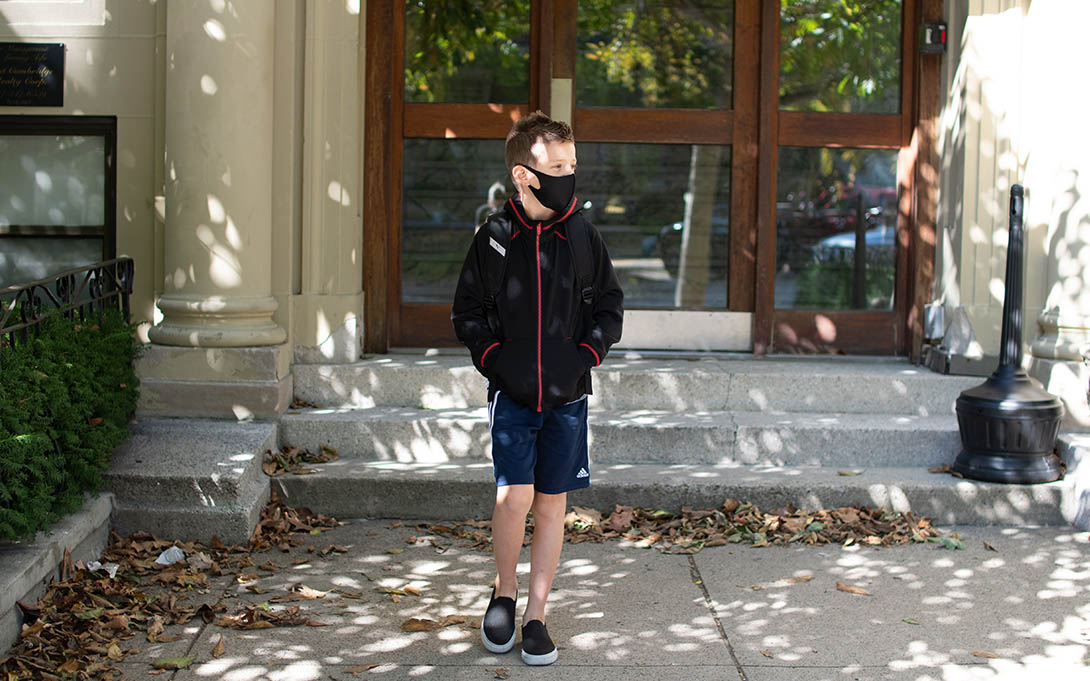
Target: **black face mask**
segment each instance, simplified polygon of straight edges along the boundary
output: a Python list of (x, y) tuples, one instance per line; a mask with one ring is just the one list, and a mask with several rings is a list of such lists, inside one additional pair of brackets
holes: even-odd
[(575, 175), (555, 176), (547, 174), (524, 165), (530, 171), (539, 179), (540, 188), (529, 187), (539, 202), (545, 207), (558, 213), (566, 210), (574, 197), (575, 185)]

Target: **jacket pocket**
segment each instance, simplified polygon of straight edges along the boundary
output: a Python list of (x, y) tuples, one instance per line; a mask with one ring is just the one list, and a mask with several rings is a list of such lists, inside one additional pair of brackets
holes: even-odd
[(537, 380), (536, 341), (518, 339), (505, 341), (502, 346), (492, 351), (500, 353), (491, 367), (490, 378), (494, 379), (498, 388), (515, 401), (525, 406), (537, 409)]
[(542, 401), (544, 407), (556, 407), (581, 397), (579, 389), (580, 382), (587, 370), (586, 366), (578, 351), (577, 345), (571, 340), (557, 340), (545, 339), (542, 345)]

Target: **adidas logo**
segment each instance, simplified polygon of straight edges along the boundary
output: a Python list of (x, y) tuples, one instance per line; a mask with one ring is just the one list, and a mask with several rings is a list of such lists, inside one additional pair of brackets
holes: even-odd
[(578, 478), (584, 478), (589, 477), (589, 474), (586, 469), (581, 467), (576, 476)]

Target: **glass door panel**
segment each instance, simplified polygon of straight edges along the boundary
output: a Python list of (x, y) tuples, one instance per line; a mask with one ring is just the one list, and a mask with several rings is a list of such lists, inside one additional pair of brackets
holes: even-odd
[(404, 86), (405, 102), (450, 103), (519, 103), (527, 101), (530, 78), (530, 0), (484, 0), (472, 3), (413, 0), (405, 3), (405, 63)]
[(892, 310), (894, 301), (897, 221), (896, 150), (873, 150), (781, 147), (778, 160), (777, 207), (776, 307), (781, 309)]
[(792, 111), (891, 114), (900, 112), (901, 95), (901, 64), (902, 0), (859, 0), (849, 3), (838, 0), (794, 0), (783, 3), (780, 18), (780, 61), (779, 104), (781, 110)]
[(583, 0), (578, 3), (578, 54), (576, 64), (576, 99), (579, 106), (663, 108), (730, 108), (732, 91), (734, 0), (681, 0), (633, 3), (629, 0)]
[(726, 307), (730, 203), (730, 147), (710, 145), (622, 144), (587, 142), (578, 144), (579, 167), (577, 193), (587, 204), (585, 212), (603, 235), (625, 294), (625, 308)]
[(450, 303), (465, 256), (477, 227), (489, 213), (499, 209), (512, 188), (504, 162), (504, 144), (503, 140), (433, 139), (405, 139), (403, 148), (404, 170), (403, 183), (401, 251), (401, 297), (403, 302), (428, 303)]

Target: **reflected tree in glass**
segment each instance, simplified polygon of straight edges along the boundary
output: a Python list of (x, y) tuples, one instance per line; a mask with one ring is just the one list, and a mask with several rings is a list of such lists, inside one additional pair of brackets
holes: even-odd
[(785, 110), (819, 112), (896, 113), (900, 110), (902, 4), (900, 0), (782, 0), (780, 24), (780, 108)]
[(729, 108), (731, 104), (734, 0), (676, 0), (669, 2), (633, 2), (629, 0), (585, 0), (579, 2), (578, 21), (577, 100), (581, 106), (614, 106), (650, 108)]
[[(734, 7), (733, 0), (677, 0), (669, 2), (635, 2), (620, 0), (585, 0), (578, 5), (577, 105), (652, 108), (731, 108), (732, 94)], [(688, 187), (685, 196), (681, 253), (674, 299), (675, 306), (702, 306), (711, 272), (712, 217), (725, 148), (713, 145), (693, 145), (691, 149)]]
[(529, 97), (529, 42), (530, 0), (410, 0), (406, 2), (405, 79), (405, 99), (409, 102), (505, 103), (525, 103)]

